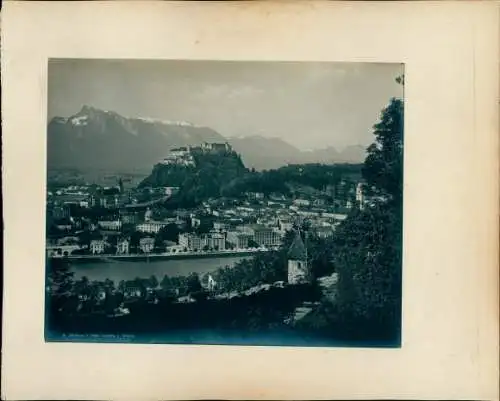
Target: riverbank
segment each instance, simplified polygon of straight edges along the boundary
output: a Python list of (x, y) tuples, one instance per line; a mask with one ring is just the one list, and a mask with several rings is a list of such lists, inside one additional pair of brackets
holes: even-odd
[(72, 255), (56, 257), (49, 257), (49, 259), (61, 259), (68, 260), (72, 262), (102, 262), (111, 261), (139, 261), (137, 262), (164, 260), (195, 259), (218, 258), (229, 258), (250, 256), (261, 253), (271, 252), (274, 249), (246, 249), (244, 250), (205, 251), (199, 252), (189, 252), (161, 253), (137, 254), (127, 254), (123, 255), (111, 254), (81, 255)]

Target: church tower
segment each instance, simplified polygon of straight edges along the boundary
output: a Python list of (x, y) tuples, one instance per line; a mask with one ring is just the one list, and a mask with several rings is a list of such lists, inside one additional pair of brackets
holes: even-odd
[(362, 183), (358, 183), (356, 189), (356, 201), (360, 210), (363, 210), (364, 208), (365, 199), (364, 196), (363, 185)]
[(299, 231), (297, 231), (294, 239), (289, 249), (288, 256), (288, 284), (297, 284), (304, 283), (309, 281), (309, 271), (307, 257), (307, 250), (302, 239)]
[(153, 214), (149, 207), (148, 207), (145, 213), (144, 217), (144, 221), (147, 222), (151, 221), (152, 219), (152, 214)]

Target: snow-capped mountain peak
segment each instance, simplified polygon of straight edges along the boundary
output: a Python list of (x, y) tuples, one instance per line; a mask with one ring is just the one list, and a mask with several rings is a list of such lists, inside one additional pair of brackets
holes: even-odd
[(186, 121), (165, 120), (156, 118), (146, 117), (140, 117), (135, 119), (142, 121), (143, 122), (155, 124), (161, 124), (175, 126), (196, 127), (196, 125), (190, 122)]

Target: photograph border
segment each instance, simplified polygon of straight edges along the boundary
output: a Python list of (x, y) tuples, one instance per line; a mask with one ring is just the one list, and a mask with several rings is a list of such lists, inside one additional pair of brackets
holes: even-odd
[[(498, 11), (496, 2), (321, 2), (293, 3), (269, 2), (208, 3), (200, 2), (55, 3), (11, 1), (4, 4), (2, 34), (2, 90), (3, 137), (4, 238), (4, 274), (2, 396), (7, 399), (361, 399), (498, 399), (498, 220), (498, 180)], [(258, 347), (176, 346), (97, 344), (44, 344), (43, 339), (43, 272), (39, 258), (43, 251), (43, 234), (26, 235), (25, 228), (29, 224), (35, 233), (41, 232), (45, 219), (43, 205), (45, 168), (46, 80), (48, 57), (98, 57), (102, 58), (283, 59), (405, 62), (405, 162), (403, 320), (403, 346), (400, 350), (268, 348)]]

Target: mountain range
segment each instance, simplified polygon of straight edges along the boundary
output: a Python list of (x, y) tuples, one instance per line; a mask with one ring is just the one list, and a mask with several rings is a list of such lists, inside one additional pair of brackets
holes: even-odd
[(226, 138), (211, 128), (180, 121), (167, 121), (145, 118), (131, 118), (122, 116), (115, 112), (102, 110), (89, 106), (83, 106), (79, 112), (67, 118), (55, 117), (49, 121), (47, 136), (47, 157), (49, 169), (64, 168), (75, 168), (83, 170), (102, 169), (121, 171), (141, 169), (149, 169), (166, 156), (171, 148), (189, 145), (197, 145), (203, 142), (228, 142), (240, 154), (245, 165), (256, 170), (277, 168), (287, 164), (318, 163), (332, 164), (337, 163), (361, 163), (365, 156), (365, 147), (356, 145), (339, 152), (333, 147), (311, 151), (302, 151), (279, 138), (268, 138), (257, 136)]
[(295, 164), (318, 163), (324, 164), (347, 163), (362, 163), (365, 158), (366, 148), (360, 145), (348, 146), (340, 152), (335, 147), (330, 147), (309, 151), (302, 151), (279, 138), (267, 138), (260, 136), (250, 136), (241, 138), (229, 138), (229, 142), (237, 152), (241, 154), (244, 162), (247, 167), (253, 167), (258, 170), (267, 169), (274, 169), (289, 164)]

